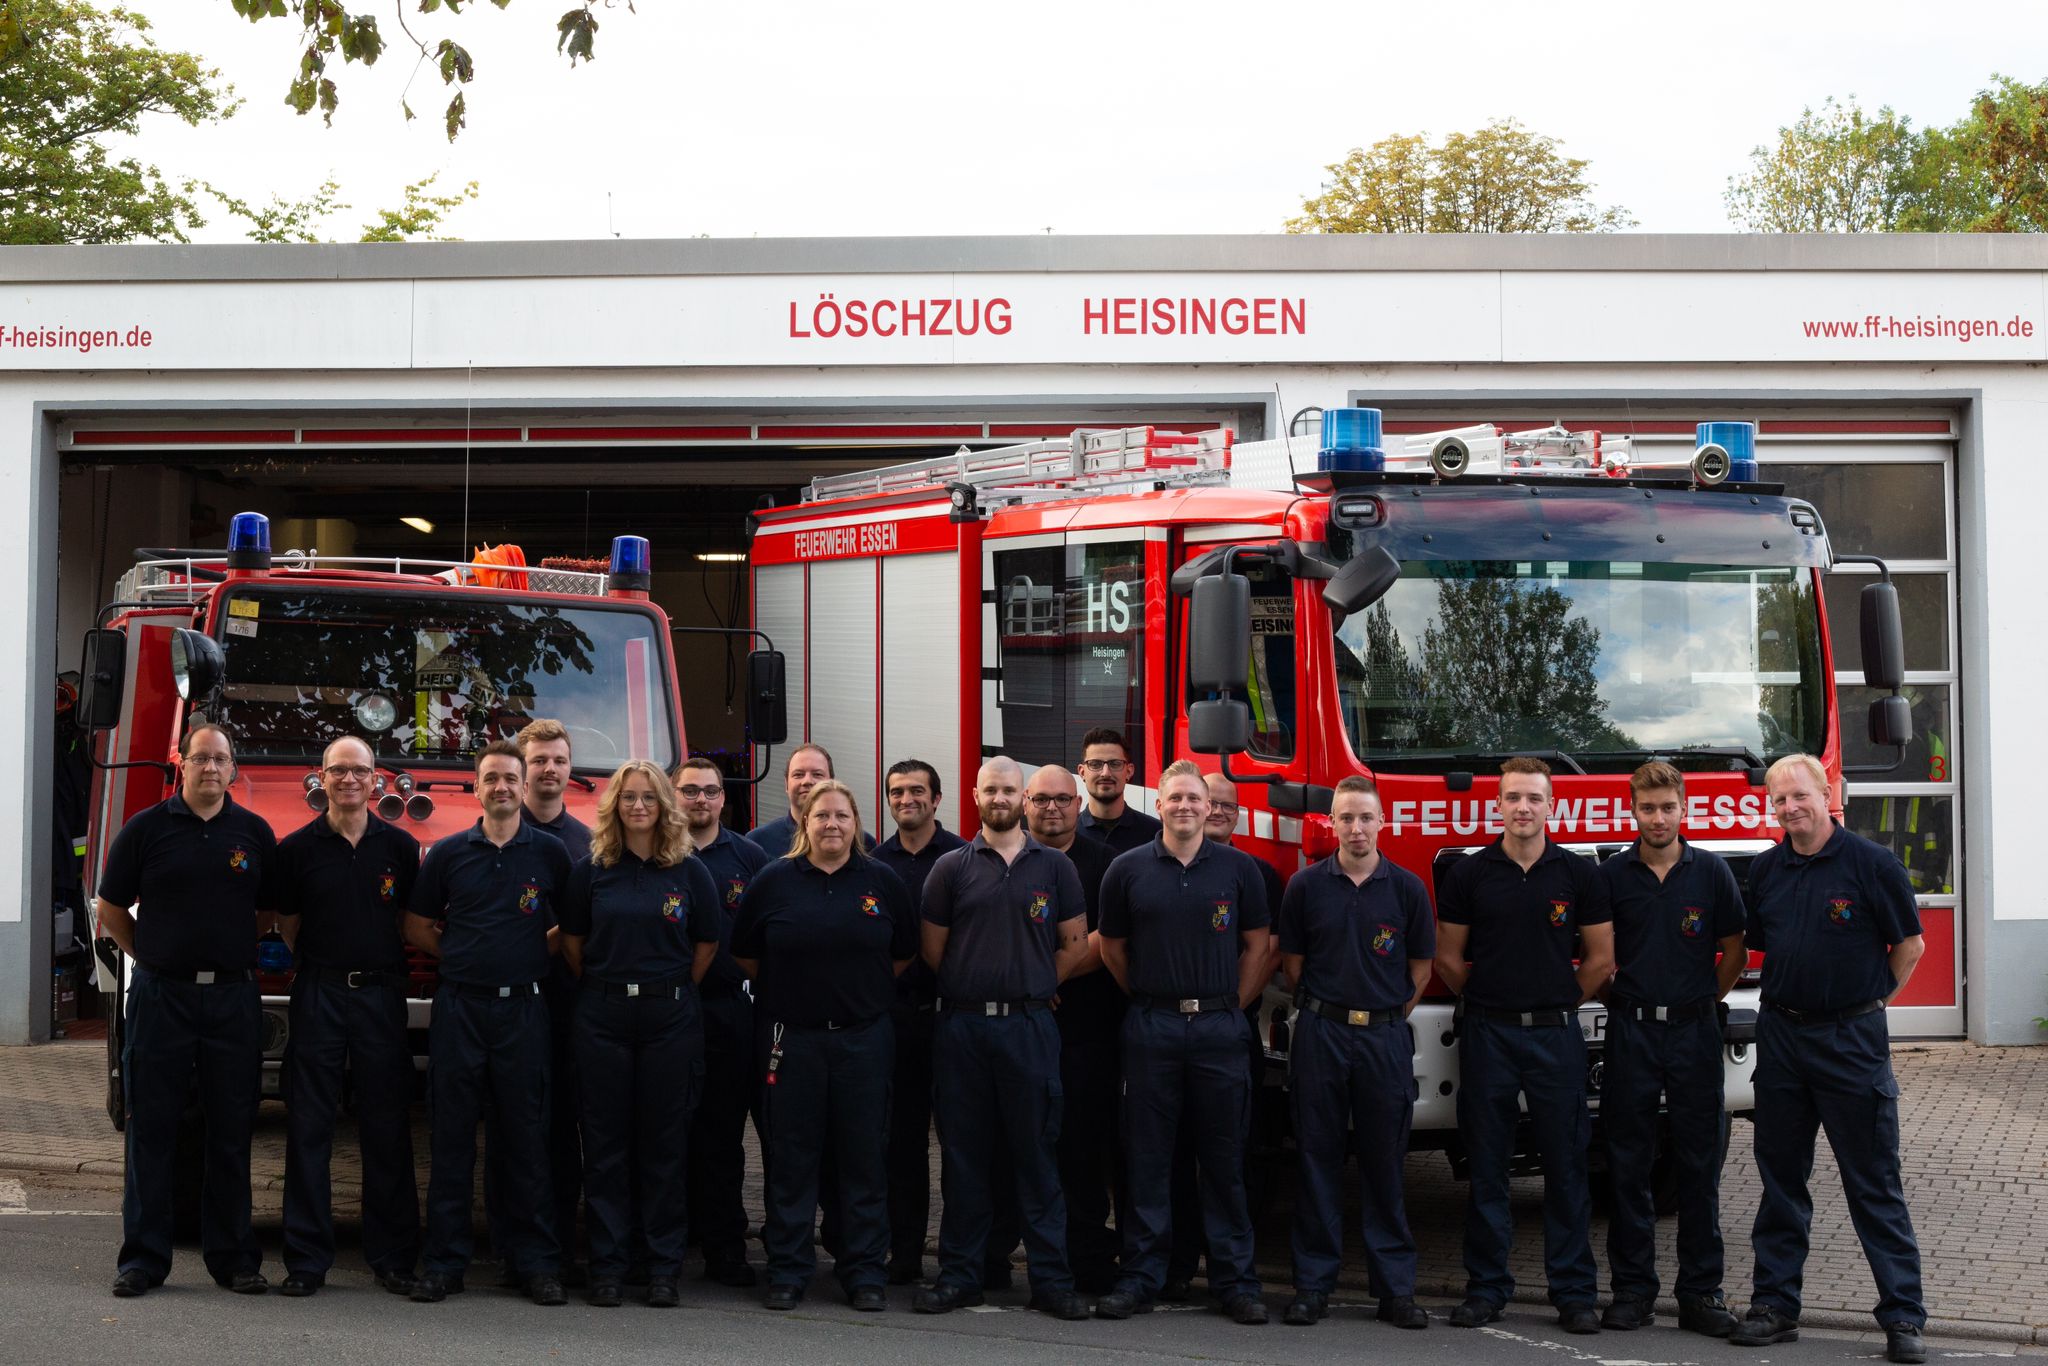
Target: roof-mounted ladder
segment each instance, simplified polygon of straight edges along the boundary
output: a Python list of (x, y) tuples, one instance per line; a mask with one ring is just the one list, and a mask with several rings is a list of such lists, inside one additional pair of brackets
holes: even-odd
[(1143, 426), (1111, 430), (1077, 429), (1068, 440), (1046, 440), (976, 451), (963, 446), (954, 455), (813, 479), (804, 502), (941, 489), (952, 492), (956, 506), (971, 504), (984, 510), (998, 503), (1070, 497), (1075, 493), (1142, 488), (1158, 489), (1227, 484), (1233, 433), (1220, 429), (1192, 434)]

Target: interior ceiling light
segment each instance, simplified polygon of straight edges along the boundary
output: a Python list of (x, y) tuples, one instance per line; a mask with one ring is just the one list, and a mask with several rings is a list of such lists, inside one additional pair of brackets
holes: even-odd
[(412, 516), (406, 516), (399, 519), (401, 523), (423, 534), (432, 534), (435, 529), (434, 523), (424, 518)]
[(696, 561), (714, 563), (731, 563), (744, 561), (746, 557), (742, 552), (698, 552), (695, 556)]

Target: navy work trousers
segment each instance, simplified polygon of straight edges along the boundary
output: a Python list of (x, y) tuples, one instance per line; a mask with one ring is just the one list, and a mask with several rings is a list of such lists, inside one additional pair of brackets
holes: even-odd
[(590, 1279), (593, 1284), (621, 1282), (634, 1251), (636, 1218), (643, 1232), (648, 1276), (657, 1280), (676, 1280), (687, 1248), (686, 1154), (691, 1115), (704, 1082), (703, 1032), (694, 989), (630, 997), (588, 989), (579, 992), (574, 1033), (584, 1185), (589, 1216)]
[(283, 1077), (287, 1141), (283, 1216), (286, 1271), (324, 1278), (334, 1262), (335, 1244), (330, 1173), (333, 1143), (345, 1078), (352, 1080), (362, 1166), (362, 1242), (365, 1259), (377, 1274), (411, 1274), (418, 1256), (420, 1215), (411, 1130), (414, 1067), (406, 1032), (406, 998), (399, 986), (383, 984), (352, 987), (302, 972), (293, 983)]
[[(1109, 1282), (1117, 1270), (1121, 1229), (1128, 1227), (1119, 1137), (1120, 1081), (1119, 1040), (1113, 1034), (1099, 1039), (1066, 1039), (1062, 1045), (1060, 1070), (1064, 1104), (1056, 1153), (1067, 1218), (1067, 1242), (1071, 1267), (1078, 1279), (1090, 1285)], [(1116, 1209), (1115, 1226), (1111, 1226), (1113, 1204)]]
[(1294, 1281), (1298, 1292), (1330, 1294), (1342, 1261), (1343, 1168), (1346, 1157), (1355, 1151), (1359, 1162), (1363, 1232), (1370, 1291), (1377, 1297), (1413, 1296), (1418, 1252), (1405, 1213), (1403, 1177), (1416, 1095), (1413, 1034), (1405, 1020), (1359, 1027), (1303, 1011), (1299, 1014), (1290, 1051), (1290, 1091), (1298, 1153), (1299, 1185), (1293, 1231)]
[[(583, 1164), (573, 1038), (577, 989), (576, 980), (559, 962), (541, 987), (548, 1007), (551, 1057), (551, 1080), (546, 1142), (553, 1196), (547, 1215), (563, 1261), (574, 1261), (577, 1247), (578, 1210), (582, 1195)], [(496, 1154), (505, 1150), (497, 1135), (494, 1114), (487, 1125), (485, 1196), (488, 1221), (493, 1230), (502, 1224), (501, 1192), (506, 1177)], [(494, 1247), (514, 1276), (528, 1274), (507, 1249)]]
[(982, 1284), (997, 1204), (995, 1181), (1000, 1174), (1009, 1178), (1028, 1259), (1031, 1290), (1040, 1296), (1073, 1290), (1067, 1255), (1065, 1205), (1059, 1179), (1056, 1145), (1063, 1113), (1059, 1033), (1049, 1009), (997, 1018), (950, 1009), (940, 1012), (935, 1033), (933, 1097), (941, 1136), (945, 1198), (940, 1235), (940, 1282), (971, 1289)]
[(1660, 1098), (1667, 1100), (1670, 1152), (1677, 1173), (1678, 1209), (1676, 1295), (1709, 1298), (1721, 1292), (1725, 1253), (1717, 1204), (1722, 1161), (1723, 1068), (1721, 1030), (1715, 1013), (1677, 1021), (1638, 1021), (1620, 1010), (1609, 1012), (1601, 1094), (1601, 1118), (1608, 1151), (1613, 1200), (1607, 1247), (1613, 1293), (1617, 1298), (1654, 1301), (1661, 1285), (1655, 1263), (1656, 1216), (1652, 1188)]
[(123, 1235), (118, 1271), (140, 1270), (155, 1285), (170, 1272), (174, 1231), (175, 1164), (179, 1130), (188, 1099), (195, 1091), (204, 1127), (200, 1227), (203, 1261), (216, 1281), (260, 1267), (262, 1253), (251, 1229), (250, 1159), (253, 1124), (261, 1092), (260, 997), (254, 982), (201, 984), (166, 979), (136, 964), (128, 986), (123, 1069), (126, 1108)]
[(1135, 1004), (1124, 1021), (1124, 1127), (1132, 1221), (1125, 1235), (1121, 1285), (1148, 1299), (1157, 1294), (1165, 1278), (1174, 1220), (1171, 1173), (1176, 1136), (1186, 1126), (1193, 1135), (1212, 1293), (1225, 1297), (1261, 1292), (1253, 1262), (1253, 1239), (1244, 1183), (1243, 1159), (1251, 1098), (1246, 1058), (1248, 1022), (1236, 1009), (1184, 1015), (1174, 1010)]
[(1801, 1309), (1802, 1280), (1812, 1214), (1809, 1188), (1818, 1130), (1824, 1129), (1839, 1167), (1852, 1220), (1880, 1295), (1874, 1314), (1881, 1325), (1925, 1323), (1919, 1251), (1903, 1192), (1899, 1151), (1898, 1088), (1890, 1063), (1888, 1031), (1883, 1010), (1835, 1023), (1801, 1025), (1767, 1008), (1759, 1022), (1759, 1054), (1756, 1074), (1755, 1153), (1763, 1191), (1753, 1230), (1755, 1256), (1753, 1305), (1770, 1306), (1796, 1317)]
[[(817, 1264), (813, 1236), (819, 1203), (821, 1157), (828, 1148), (836, 1157), (837, 1242), (834, 1271), (845, 1290), (885, 1285), (889, 1235), (884, 1125), (878, 1118), (889, 1113), (894, 1050), (892, 1023), (886, 1014), (869, 1023), (840, 1029), (787, 1025), (780, 1029), (781, 1056), (772, 1081), (763, 1085), (763, 1111), (767, 1126), (765, 1244), (770, 1285), (807, 1286)], [(769, 1021), (761, 1026), (763, 1068), (777, 1041), (777, 1025)]]
[(1464, 1249), (1468, 1296), (1498, 1306), (1510, 1299), (1515, 1285), (1508, 1263), (1513, 1231), (1509, 1173), (1517, 1136), (1518, 1097), (1526, 1097), (1531, 1132), (1544, 1172), (1544, 1255), (1549, 1301), (1560, 1308), (1593, 1306), (1597, 1296), (1597, 1273), (1590, 1242), (1587, 1161), (1591, 1125), (1586, 1103), (1586, 1045), (1570, 1011), (1562, 1025), (1524, 1027), (1483, 1017), (1475, 1010), (1467, 1013), (1458, 1039), (1461, 1077), (1457, 1100), (1459, 1129), (1470, 1163)]
[(488, 1110), (494, 1117), (489, 1143), (502, 1159), (500, 1184), (491, 1213), (493, 1243), (521, 1276), (559, 1273), (561, 1252), (554, 1229), (552, 1183), (547, 1141), (553, 1054), (546, 1002), (526, 987), (507, 997), (472, 997), (445, 983), (435, 997), (429, 1040), (430, 1163), (423, 1270), (453, 1276), (464, 1274), (472, 1257), (472, 1212), (477, 1126)]
[(754, 1005), (742, 992), (732, 992), (703, 997), (704, 1083), (691, 1124), (687, 1156), (688, 1226), (691, 1238), (702, 1247), (707, 1266), (725, 1266), (745, 1260), (748, 1221), (742, 1197), (745, 1169), (744, 1131), (749, 1115), (753, 1116), (757, 1135), (763, 1133), (759, 1102), (761, 1076), (755, 1041)]

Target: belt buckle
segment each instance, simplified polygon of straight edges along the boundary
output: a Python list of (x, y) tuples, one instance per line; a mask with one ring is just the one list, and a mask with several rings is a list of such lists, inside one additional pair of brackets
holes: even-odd
[(984, 1017), (1000, 1017), (1006, 1013), (1004, 1004), (1000, 1002), (983, 1002)]
[(1654, 1008), (1652, 1013), (1654, 1019), (1660, 1022), (1669, 1022), (1671, 1018), (1670, 1012), (1670, 1008), (1665, 1006), (1659, 1006)]
[(1348, 1024), (1356, 1026), (1366, 1026), (1370, 1024), (1370, 1012), (1363, 1010), (1348, 1010), (1346, 1017)]
[(345, 987), (352, 989), (358, 989), (368, 984), (363, 979), (367, 974), (359, 970), (352, 970), (346, 973), (344, 980)]
[(1200, 1013), (1201, 1005), (1199, 998), (1180, 998), (1178, 1002), (1178, 1011), (1183, 1014), (1193, 1014)]
[(195, 984), (202, 985), (214, 984), (217, 975), (215, 971), (209, 970), (195, 971), (193, 980)]
[(1519, 1015), (1519, 1023), (1521, 1027), (1528, 1028), (1534, 1027), (1535, 1023), (1535, 1012), (1521, 1012)]
[(636, 983), (629, 983), (624, 985), (624, 995), (628, 997), (639, 997), (642, 993), (642, 984)]
[(502, 986), (497, 989), (497, 995), (502, 999), (509, 999), (513, 994), (516, 988), (509, 986)]

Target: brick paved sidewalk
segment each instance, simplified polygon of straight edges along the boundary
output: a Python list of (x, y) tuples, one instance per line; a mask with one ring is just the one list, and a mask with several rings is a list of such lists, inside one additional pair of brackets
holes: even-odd
[[(2048, 1344), (2048, 1296), (2042, 1295), (2042, 1268), (2048, 1264), (2048, 1048), (2006, 1049), (1942, 1044), (1899, 1046), (1894, 1058), (1901, 1085), (1907, 1192), (1922, 1248), (1932, 1332), (2006, 1342)], [(37, 1174), (51, 1183), (119, 1184), (122, 1143), (105, 1116), (103, 1042), (80, 1041), (29, 1048), (0, 1048), (0, 1174)], [(1806, 1273), (1806, 1322), (1868, 1331), (1875, 1292), (1846, 1213), (1832, 1156), (1823, 1142), (1816, 1162), (1813, 1246)], [(1464, 1289), (1459, 1247), (1465, 1192), (1440, 1154), (1421, 1153), (1408, 1162), (1409, 1210), (1421, 1247), (1421, 1293), (1458, 1298)], [(1732, 1304), (1746, 1304), (1752, 1263), (1747, 1240), (1759, 1193), (1748, 1125), (1737, 1124), (1723, 1179), (1723, 1217), (1728, 1249), (1727, 1290)], [(1542, 1303), (1540, 1179), (1514, 1182), (1517, 1227), (1514, 1262), (1519, 1301)], [(258, 1213), (275, 1220), (283, 1173), (283, 1111), (264, 1105), (252, 1160)], [(1277, 1184), (1258, 1238), (1262, 1266), (1273, 1289), (1287, 1285), (1287, 1182)], [(346, 1209), (360, 1194), (353, 1128), (337, 1137), (334, 1172), (336, 1201)], [(1673, 1222), (1660, 1225), (1660, 1266), (1668, 1280), (1675, 1263)], [(746, 1198), (750, 1212), (760, 1210), (759, 1161), (751, 1160)], [(1593, 1238), (1604, 1268), (1604, 1225), (1596, 1214)], [(415, 1139), (424, 1182), (426, 1144), (423, 1122)], [(1351, 1266), (1346, 1285), (1363, 1290), (1363, 1267)]]

